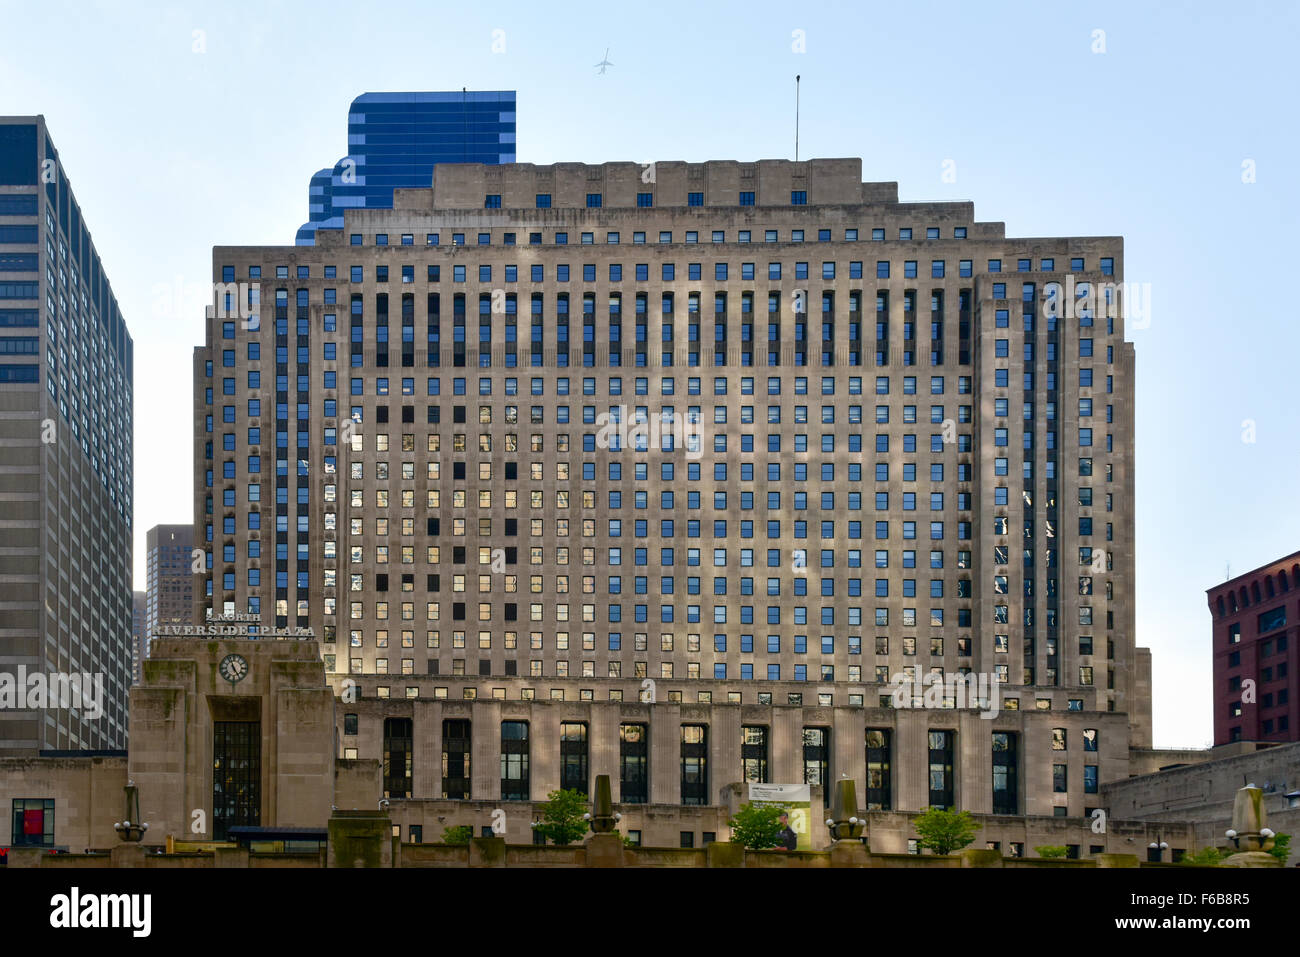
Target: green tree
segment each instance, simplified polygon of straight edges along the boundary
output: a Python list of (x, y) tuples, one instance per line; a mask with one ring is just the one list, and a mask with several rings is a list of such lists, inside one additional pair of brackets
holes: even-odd
[(583, 818), (587, 811), (587, 798), (579, 791), (570, 789), (549, 792), (549, 800), (541, 806), (539, 822), (533, 831), (557, 845), (567, 845), (582, 840), (589, 828), (589, 821)]
[(1065, 859), (1069, 851), (1065, 845), (1043, 845), (1041, 846), (1035, 846), (1034, 850), (1042, 859)]
[(1215, 847), (1207, 847), (1192, 855), (1185, 854), (1179, 863), (1184, 866), (1197, 867), (1210, 867), (1217, 866), (1223, 859), (1225, 855)]
[(731, 842), (742, 844), (749, 849), (762, 849), (776, 847), (779, 842), (779, 834), (781, 827), (779, 820), (781, 809), (775, 806), (757, 806), (750, 802), (740, 807), (735, 816), (730, 819), (728, 823), (732, 831)]
[(457, 825), (444, 828), (443, 837), (443, 843), (449, 845), (468, 845), (473, 835), (473, 828), (469, 825)]
[(919, 843), (922, 847), (931, 849), (936, 855), (945, 855), (968, 846), (973, 840), (979, 826), (968, 811), (949, 811), (936, 807), (931, 807), (911, 822), (920, 837)]
[(1269, 849), (1268, 853), (1274, 856), (1285, 866), (1288, 860), (1291, 835), (1279, 833), (1273, 837), (1273, 847)]

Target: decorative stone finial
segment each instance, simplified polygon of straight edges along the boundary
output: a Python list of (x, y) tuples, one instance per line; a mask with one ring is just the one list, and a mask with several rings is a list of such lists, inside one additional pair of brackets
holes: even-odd
[(597, 834), (611, 833), (615, 830), (616, 818), (613, 812), (612, 795), (609, 774), (598, 774), (596, 777), (592, 811), (590, 817), (592, 831)]
[(845, 840), (860, 840), (864, 831), (865, 817), (859, 814), (856, 798), (856, 785), (852, 779), (842, 779), (834, 783), (835, 787), (830, 816), (826, 822), (833, 841)]
[(124, 788), (125, 804), (125, 815), (123, 821), (115, 824), (115, 829), (120, 839), (125, 842), (136, 843), (140, 842), (148, 828), (148, 824), (140, 821), (140, 814), (138, 789), (133, 783), (129, 782)]
[(1226, 835), (1239, 850), (1221, 862), (1220, 866), (1231, 867), (1281, 867), (1284, 863), (1268, 852), (1274, 845), (1274, 832), (1266, 826), (1266, 814), (1263, 804), (1263, 791), (1251, 784), (1237, 791), (1234, 802), (1232, 824)]
[(1273, 832), (1265, 828), (1266, 814), (1262, 801), (1263, 791), (1251, 784), (1238, 790), (1235, 796), (1232, 819), (1232, 830), (1236, 832), (1233, 839), (1236, 846), (1243, 851), (1266, 851), (1273, 846), (1272, 836)]

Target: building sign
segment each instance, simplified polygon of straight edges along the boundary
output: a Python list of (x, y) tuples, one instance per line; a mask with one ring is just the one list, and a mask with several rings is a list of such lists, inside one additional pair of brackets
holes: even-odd
[(749, 787), (749, 801), (757, 807), (778, 807), (789, 813), (789, 826), (797, 836), (797, 851), (812, 851), (810, 828), (810, 807), (811, 801), (810, 786), (806, 784), (775, 784), (750, 782)]
[(307, 640), (314, 640), (316, 636), (313, 628), (293, 627), (281, 628), (261, 625), (261, 614), (232, 614), (219, 616), (209, 616), (203, 625), (172, 625), (160, 626), (151, 637), (236, 638), (291, 638)]

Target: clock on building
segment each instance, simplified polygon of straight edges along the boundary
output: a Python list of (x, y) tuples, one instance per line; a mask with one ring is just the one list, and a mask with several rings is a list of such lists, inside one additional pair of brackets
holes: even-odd
[(247, 676), (249, 667), (245, 658), (237, 654), (229, 654), (219, 662), (219, 673), (221, 677), (233, 685), (237, 683)]

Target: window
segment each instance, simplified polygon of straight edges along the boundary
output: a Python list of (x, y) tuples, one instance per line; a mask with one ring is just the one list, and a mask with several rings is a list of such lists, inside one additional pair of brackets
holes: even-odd
[(803, 755), (803, 769), (804, 783), (813, 786), (822, 786), (824, 793), (824, 805), (829, 807), (831, 790), (829, 786), (830, 764), (830, 732), (828, 728), (814, 727), (805, 727), (802, 733)]
[(588, 792), (588, 727), (586, 723), (578, 722), (563, 722), (560, 727), (560, 740), (561, 789), (577, 791), (585, 796)]
[(1285, 626), (1287, 622), (1285, 604), (1259, 615), (1257, 619), (1257, 632), (1261, 634)]
[(16, 847), (31, 846), (54, 846), (55, 804), (54, 799), (14, 799), (12, 807), (12, 834), (11, 845)]
[(995, 732), (992, 736), (992, 776), (993, 800), (992, 809), (994, 814), (1014, 815), (1018, 813), (1018, 783), (1017, 734), (1009, 732)]
[(501, 771), (501, 800), (530, 800), (529, 773), (529, 726), (527, 722), (519, 721), (503, 721), (501, 725), (501, 753), (500, 757)]
[(741, 756), (742, 760), (742, 780), (746, 782), (768, 783), (768, 728), (760, 726), (747, 726), (741, 728), (742, 736)]
[(383, 791), (385, 797), (410, 798), (412, 793), (413, 728), (411, 718), (385, 718), (383, 726), (382, 759)]
[(866, 810), (892, 810), (891, 765), (891, 729), (866, 729)]
[(930, 806), (949, 810), (953, 808), (954, 798), (953, 759), (955, 732), (940, 730), (930, 730), (928, 734), (929, 775), (928, 798)]
[(1084, 765), (1084, 791), (1088, 794), (1094, 794), (1098, 793), (1098, 773), (1099, 769), (1097, 765)]
[(791, 205), (807, 205), (807, 192), (802, 190), (791, 191)]
[(228, 827), (260, 824), (261, 742), (261, 721), (218, 721), (213, 723), (213, 832), (215, 840), (225, 840)]
[(631, 723), (620, 725), (620, 789), (619, 802), (629, 804), (648, 804), (648, 725), (640, 723)]
[(470, 765), (471, 731), (471, 721), (456, 719), (445, 719), (442, 728), (442, 798), (454, 800), (468, 800), (470, 796), (471, 769)]
[(708, 774), (708, 727), (701, 725), (682, 725), (680, 761), (681, 769), (681, 804), (686, 805), (707, 805), (709, 801)]

